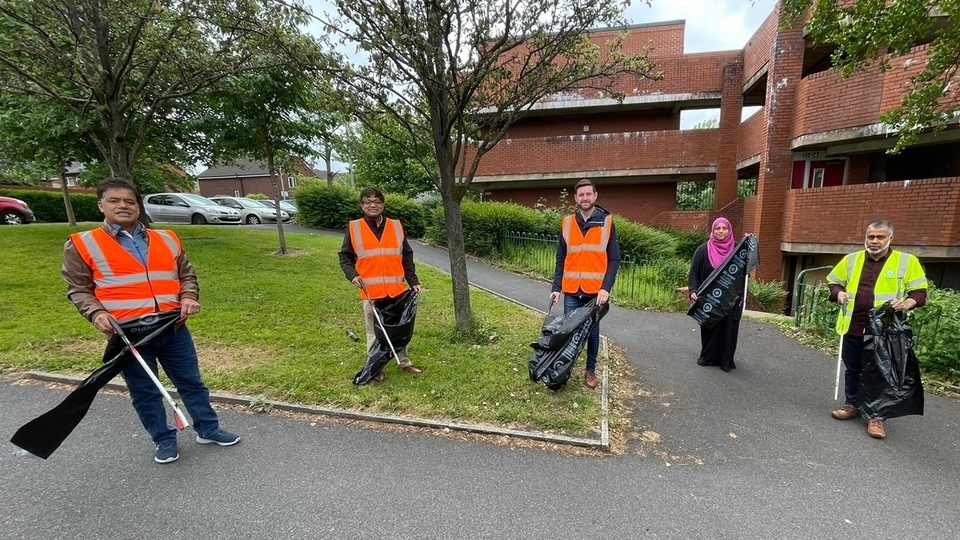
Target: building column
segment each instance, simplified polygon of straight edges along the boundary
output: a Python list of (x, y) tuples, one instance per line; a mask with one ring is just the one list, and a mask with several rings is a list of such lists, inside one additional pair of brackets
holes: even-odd
[[(768, 68), (765, 105), (763, 110), (764, 118), (765, 142), (760, 157), (760, 170), (758, 180), (755, 219), (753, 226), (745, 223), (745, 231), (755, 233), (758, 239), (761, 264), (757, 271), (757, 277), (765, 281), (784, 279), (784, 257), (780, 247), (784, 226), (784, 207), (786, 195), (790, 188), (793, 160), (790, 144), (792, 133), (795, 99), (802, 72), (804, 42), (800, 28), (783, 32), (778, 31), (776, 38), (772, 41)], [(782, 23), (782, 12), (779, 5), (775, 8)]]
[(719, 128), (720, 132), (717, 152), (717, 168), (715, 186), (714, 212), (716, 213), (737, 199), (738, 175), (736, 168), (739, 133), (743, 104), (742, 86), (743, 82), (743, 62), (741, 53), (740, 59), (735, 63), (730, 64), (724, 67), (723, 76), (723, 84), (720, 108)]

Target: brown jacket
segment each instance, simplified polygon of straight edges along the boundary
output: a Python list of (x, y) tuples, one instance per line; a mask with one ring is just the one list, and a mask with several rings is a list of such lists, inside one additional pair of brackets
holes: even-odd
[[(75, 305), (81, 315), (92, 322), (98, 313), (106, 310), (94, 294), (95, 285), (90, 268), (81, 257), (72, 240), (68, 238), (64, 247), (62, 270), (62, 275), (67, 284), (67, 296)], [(180, 297), (199, 301), (199, 284), (193, 267), (184, 251), (177, 259), (178, 276), (180, 281)], [(115, 239), (117, 232), (108, 223), (104, 222), (101, 227)], [(149, 236), (143, 233), (142, 237), (145, 243), (149, 244)]]

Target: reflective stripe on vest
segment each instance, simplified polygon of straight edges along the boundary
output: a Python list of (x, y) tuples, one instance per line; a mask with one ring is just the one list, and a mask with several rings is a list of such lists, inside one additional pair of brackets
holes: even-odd
[(163, 311), (180, 310), (180, 284), (176, 258), (183, 252), (179, 240), (172, 231), (147, 230), (148, 242), (146, 267), (114, 238), (101, 228), (73, 234), (70, 238), (84, 262), (90, 267), (95, 286), (94, 294), (111, 316), (122, 323)]
[[(926, 288), (926, 279), (917, 261), (916, 268), (911, 269), (914, 256), (897, 251), (893, 249), (878, 276), (873, 292), (873, 306), (877, 307), (888, 301), (895, 301), (903, 298), (911, 291)], [(849, 300), (841, 306), (835, 327), (838, 334), (843, 335), (848, 332), (851, 321), (861, 274), (867, 251), (858, 251), (843, 258), (827, 277), (828, 283), (841, 285), (850, 296)]]
[[(379, 240), (363, 218), (349, 222), (351, 244), (357, 256), (356, 268), (372, 300), (399, 296), (406, 289), (402, 257), (404, 234), (402, 226), (398, 220), (386, 219), (382, 236)], [(359, 297), (366, 299), (362, 289)]]
[(562, 278), (562, 291), (569, 294), (575, 294), (579, 291), (588, 294), (597, 294), (601, 288), (608, 264), (608, 260), (606, 252), (610, 237), (612, 218), (609, 214), (604, 219), (603, 227), (589, 227), (585, 236), (581, 231), (574, 214), (564, 218), (562, 229), (562, 235), (567, 247)]

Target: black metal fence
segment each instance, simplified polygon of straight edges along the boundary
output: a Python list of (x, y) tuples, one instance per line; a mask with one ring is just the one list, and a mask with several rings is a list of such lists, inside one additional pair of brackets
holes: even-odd
[[(678, 260), (650, 261), (634, 261), (626, 256), (622, 261), (611, 295), (617, 303), (625, 306), (650, 308), (664, 310), (680, 310), (686, 307), (684, 298), (676, 289), (686, 286), (690, 263)], [(524, 272), (546, 280), (552, 279), (555, 271), (558, 236), (510, 232), (502, 237), (498, 251), (498, 262), (514, 270)]]

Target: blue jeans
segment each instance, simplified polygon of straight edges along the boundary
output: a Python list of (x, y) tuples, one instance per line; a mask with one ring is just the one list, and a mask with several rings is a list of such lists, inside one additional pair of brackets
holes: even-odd
[[(595, 370), (600, 340), (599, 323), (591, 331), (587, 340), (587, 348), (586, 371), (594, 372)], [(580, 307), (582, 307), (594, 299), (594, 297), (572, 295), (564, 293), (564, 313), (568, 313)]]
[[(195, 347), (186, 325), (178, 329), (162, 333), (137, 349), (156, 375), (158, 362), (179, 392), (183, 404), (193, 421), (193, 426), (200, 437), (206, 437), (219, 428), (218, 418), (209, 401), (209, 391), (201, 380)], [(176, 441), (176, 429), (168, 425), (163, 397), (137, 360), (133, 360), (121, 373), (128, 387), (133, 406), (145, 428), (156, 444)]]

